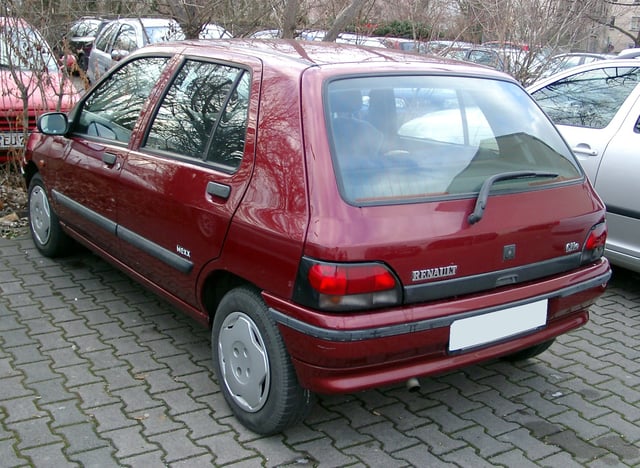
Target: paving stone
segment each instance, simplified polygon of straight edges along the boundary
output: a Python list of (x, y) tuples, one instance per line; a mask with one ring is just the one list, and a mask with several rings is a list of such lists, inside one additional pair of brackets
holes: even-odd
[(189, 435), (191, 439), (196, 440), (218, 434), (229, 430), (229, 427), (218, 423), (211, 410), (207, 408), (189, 413), (185, 413), (177, 415), (173, 418), (177, 421), (183, 422), (190, 430)]
[[(559, 447), (544, 442), (545, 437), (537, 437), (525, 428), (521, 428), (501, 435), (497, 438), (502, 442), (509, 443), (517, 448), (517, 454), (512, 455), (520, 457), (525, 455), (528, 460), (534, 461), (551, 455), (559, 451)], [(509, 466), (520, 466), (518, 465), (506, 465)], [(512, 454), (513, 451), (507, 452)]]
[(452, 462), (462, 466), (465, 466), (477, 468), (491, 468), (495, 466), (492, 463), (487, 461), (477, 454), (477, 453), (472, 447), (467, 447), (447, 454), (444, 454), (440, 457), (447, 461)]
[(64, 426), (86, 422), (91, 419), (91, 415), (80, 411), (78, 407), (78, 401), (75, 399), (47, 404), (40, 404), (40, 407), (51, 415), (52, 419), (51, 427), (54, 429), (61, 426)]
[(2, 418), (4, 424), (9, 424), (15, 422), (37, 418), (41, 418), (47, 415), (45, 412), (38, 408), (37, 402), (38, 398), (33, 395), (29, 395), (31, 396), (4, 400), (3, 405), (6, 415)]
[(391, 422), (385, 421), (376, 424), (372, 424), (359, 429), (360, 432), (369, 435), (373, 438), (381, 442), (383, 449), (388, 452), (394, 452), (415, 444), (419, 441), (414, 437), (406, 435), (396, 429)]
[(207, 448), (214, 457), (215, 466), (228, 464), (234, 462), (256, 457), (258, 455), (254, 450), (241, 446), (235, 439), (234, 435), (231, 431), (210, 437), (206, 437), (198, 440), (198, 445)]
[(496, 466), (516, 467), (521, 468), (532, 468), (539, 467), (538, 464), (525, 457), (522, 451), (517, 449), (513, 449), (508, 452), (502, 453), (496, 456), (492, 457), (488, 460)]
[[(275, 436), (259, 438), (255, 440), (246, 442), (243, 444), (247, 449), (259, 454), (264, 459), (263, 466), (272, 467), (299, 466), (298, 464), (305, 458), (307, 454), (291, 449), (288, 445), (284, 443), (283, 436), (280, 434)], [(303, 467), (305, 464), (301, 463)]]
[(95, 420), (99, 432), (113, 431), (114, 430), (138, 425), (138, 421), (129, 417), (122, 409), (123, 404), (119, 403), (118, 403), (97, 407), (92, 409), (90, 415)]
[(407, 432), (407, 435), (417, 439), (420, 441), (419, 445), (423, 447), (423, 449), (435, 455), (439, 455), (463, 448), (467, 445), (465, 442), (444, 432), (435, 424), (429, 424)]
[(63, 441), (60, 437), (52, 433), (49, 427), (51, 420), (49, 417), (38, 417), (30, 419), (6, 424), (6, 427), (17, 434), (17, 446), (18, 450), (23, 451), (36, 447), (44, 445), (54, 444)]
[(189, 389), (185, 387), (181, 389), (159, 393), (152, 395), (157, 399), (165, 402), (166, 406), (170, 409), (170, 415), (176, 415), (191, 412), (205, 408), (205, 405), (193, 399), (189, 393)]
[[(69, 459), (79, 463), (82, 468), (108, 468), (112, 467), (114, 468), (122, 466), (115, 458), (115, 450), (110, 447), (103, 447), (69, 455)], [(151, 465), (145, 465), (149, 468), (151, 468)]]
[(66, 380), (65, 385), (68, 389), (72, 390), (76, 387), (103, 382), (103, 380), (98, 376), (94, 375), (89, 367), (89, 362), (86, 363), (57, 368), (56, 371), (59, 374), (64, 375)]
[(514, 447), (509, 443), (502, 442), (488, 434), (482, 426), (474, 426), (455, 433), (454, 437), (465, 441), (469, 445), (475, 448), (476, 452), (485, 460), (493, 457), (498, 454), (507, 452)]
[(325, 437), (304, 443), (298, 444), (294, 447), (297, 450), (302, 451), (307, 453), (316, 460), (322, 460), (322, 463), (331, 466), (345, 466), (353, 464), (359, 461), (355, 457), (348, 455), (334, 447), (329, 439)]
[(393, 454), (395, 458), (406, 460), (411, 467), (447, 468), (452, 468), (462, 466), (458, 464), (446, 461), (432, 454), (428, 449), (428, 448), (422, 445), (418, 445), (396, 452)]
[(406, 459), (398, 459), (383, 450), (378, 442), (372, 441), (365, 444), (348, 447), (342, 450), (344, 453), (355, 457), (367, 467), (376, 466), (391, 468), (395, 467), (399, 468), (409, 466)]
[(20, 374), (16, 376), (6, 377), (0, 378), (0, 395), (2, 396), (2, 400), (6, 401), (22, 397), (26, 397), (34, 394), (34, 392), (24, 387), (22, 383), (24, 379)]
[(157, 407), (148, 409), (128, 415), (130, 419), (133, 419), (139, 422), (144, 428), (142, 434), (146, 437), (167, 432), (180, 430), (183, 426), (178, 421), (174, 420), (167, 414), (168, 409), (164, 407)]
[(63, 467), (67, 468), (80, 467), (80, 464), (69, 459), (64, 450), (65, 448), (64, 444), (60, 443), (44, 445), (36, 447), (22, 450), (23, 455), (29, 458), (31, 462), (28, 466), (48, 468), (54, 468)]
[(86, 423), (75, 424), (56, 428), (55, 433), (63, 436), (68, 445), (65, 451), (70, 455), (95, 449), (108, 447), (111, 441), (100, 438), (96, 433), (96, 428), (94, 422), (84, 422)]
[(614, 454), (624, 462), (637, 467), (640, 463), (640, 448), (638, 445), (638, 439), (634, 440), (626, 440), (618, 434), (610, 433), (592, 441), (596, 446), (601, 447)]
[(207, 448), (197, 445), (189, 438), (187, 429), (182, 429), (151, 436), (148, 438), (162, 448), (165, 453), (165, 461), (169, 463), (189, 457), (197, 457), (207, 453)]
[(47, 380), (39, 382), (32, 383), (29, 385), (30, 389), (38, 395), (40, 405), (45, 405), (50, 403), (66, 401), (73, 398), (77, 398), (78, 396), (75, 392), (67, 390), (64, 386), (64, 378), (60, 377), (61, 378)]
[(148, 441), (141, 435), (141, 427), (137, 426), (133, 426), (110, 431), (102, 432), (100, 436), (112, 440), (112, 446), (117, 449), (116, 456), (119, 459), (128, 458), (133, 456), (140, 455), (160, 449), (159, 446)]

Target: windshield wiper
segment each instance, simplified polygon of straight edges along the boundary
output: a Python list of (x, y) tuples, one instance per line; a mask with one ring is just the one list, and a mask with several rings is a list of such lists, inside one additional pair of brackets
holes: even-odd
[(558, 177), (558, 174), (549, 172), (531, 171), (518, 171), (514, 172), (508, 172), (496, 174), (486, 179), (482, 184), (475, 206), (474, 210), (468, 217), (469, 224), (474, 224), (482, 219), (483, 214), (486, 207), (490, 190), (493, 184), (498, 181), (525, 178), (553, 178)]

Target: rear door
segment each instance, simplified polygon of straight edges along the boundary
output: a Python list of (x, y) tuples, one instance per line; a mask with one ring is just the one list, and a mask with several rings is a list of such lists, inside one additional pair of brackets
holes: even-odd
[(246, 134), (255, 135), (255, 131), (247, 132), (248, 127), (255, 130), (256, 109), (250, 109), (250, 102), (257, 103), (260, 79), (260, 63), (251, 67), (223, 64), (210, 61), (186, 60), (169, 86), (155, 114), (149, 121), (146, 136), (140, 147), (130, 154), (123, 169), (119, 195), (118, 218), (123, 257), (128, 264), (153, 282), (184, 301), (195, 303), (195, 284), (198, 273), (205, 264), (219, 256), (229, 224), (249, 182), (253, 164), (254, 140)]

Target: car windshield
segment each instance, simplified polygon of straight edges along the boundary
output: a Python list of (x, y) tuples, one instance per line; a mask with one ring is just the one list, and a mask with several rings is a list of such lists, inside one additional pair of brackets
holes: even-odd
[(338, 183), (345, 200), (355, 205), (399, 203), (429, 199), (457, 198), (477, 195), (485, 181), (492, 176), (513, 172), (533, 171), (555, 174), (547, 178), (501, 178), (490, 187), (492, 191), (536, 190), (547, 185), (582, 179), (583, 175), (571, 152), (553, 125), (521, 87), (508, 81), (450, 76), (399, 76), (395, 75), (334, 80), (328, 84), (325, 95), (326, 115)]
[(153, 44), (153, 43), (183, 39), (184, 35), (180, 29), (178, 25), (167, 25), (163, 26), (145, 27), (145, 33), (148, 39), (149, 43)]
[(19, 70), (36, 71), (45, 71), (54, 72), (58, 70), (57, 62), (45, 40), (40, 36), (38, 32), (17, 22), (12, 21), (0, 24), (0, 68), (7, 68)]

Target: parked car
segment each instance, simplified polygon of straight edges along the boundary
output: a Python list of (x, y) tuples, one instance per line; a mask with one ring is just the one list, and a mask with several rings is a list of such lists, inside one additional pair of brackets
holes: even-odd
[(171, 41), (183, 39), (184, 35), (178, 23), (172, 19), (162, 18), (120, 18), (107, 24), (97, 36), (89, 58), (87, 74), (90, 81), (94, 82), (117, 62), (135, 50), (149, 44), (165, 41)]
[(207, 23), (203, 28), (200, 34), (200, 39), (210, 39), (233, 38), (232, 34), (228, 31), (222, 26), (214, 23)]
[(630, 48), (622, 50), (615, 57), (620, 59), (625, 58), (639, 58), (640, 56), (640, 48)]
[[(72, 249), (72, 239), (92, 249), (211, 329), (212, 355), (220, 389), (236, 417), (251, 430), (264, 434), (276, 433), (306, 417), (317, 393), (344, 393), (405, 382), (413, 390), (419, 385), (417, 378), (500, 357), (516, 360), (535, 356), (547, 349), (556, 337), (588, 322), (588, 309), (605, 288), (611, 272), (603, 253), (607, 232), (604, 206), (558, 131), (521, 86), (508, 76), (487, 68), (397, 51), (309, 41), (222, 40), (151, 45), (126, 57), (94, 86), (70, 113), (50, 113), (39, 119), (39, 132), (30, 136), (24, 173), (28, 184), (30, 229), (36, 248), (51, 258)], [(429, 132), (435, 122), (448, 132)]]
[(73, 23), (64, 38), (63, 45), (63, 53), (72, 52), (75, 57), (75, 63), (80, 70), (86, 72), (88, 67), (88, 61), (93, 45), (95, 38), (102, 29), (109, 21), (108, 19), (96, 17), (83, 17)]
[(554, 55), (541, 65), (540, 70), (540, 78), (544, 78), (564, 70), (580, 65), (602, 60), (614, 58), (614, 55), (593, 53), (566, 53)]
[(605, 253), (611, 262), (623, 267), (640, 272), (640, 185), (637, 180), (640, 169), (640, 65), (636, 59), (599, 61), (570, 69), (535, 83), (528, 90), (556, 124), (576, 155), (607, 207), (607, 220), (609, 231)]
[(506, 71), (506, 66), (505, 61), (499, 50), (477, 46), (467, 46), (465, 47), (454, 47), (443, 50), (440, 55), (450, 58), (476, 63), (494, 68), (501, 71)]
[(8, 17), (0, 17), (0, 164), (12, 160), (12, 156), (18, 157), (24, 148), (25, 140), (29, 132), (35, 129), (37, 116), (47, 111), (57, 110), (68, 111), (78, 98), (77, 92), (62, 70), (51, 48), (37, 30), (23, 19)]

